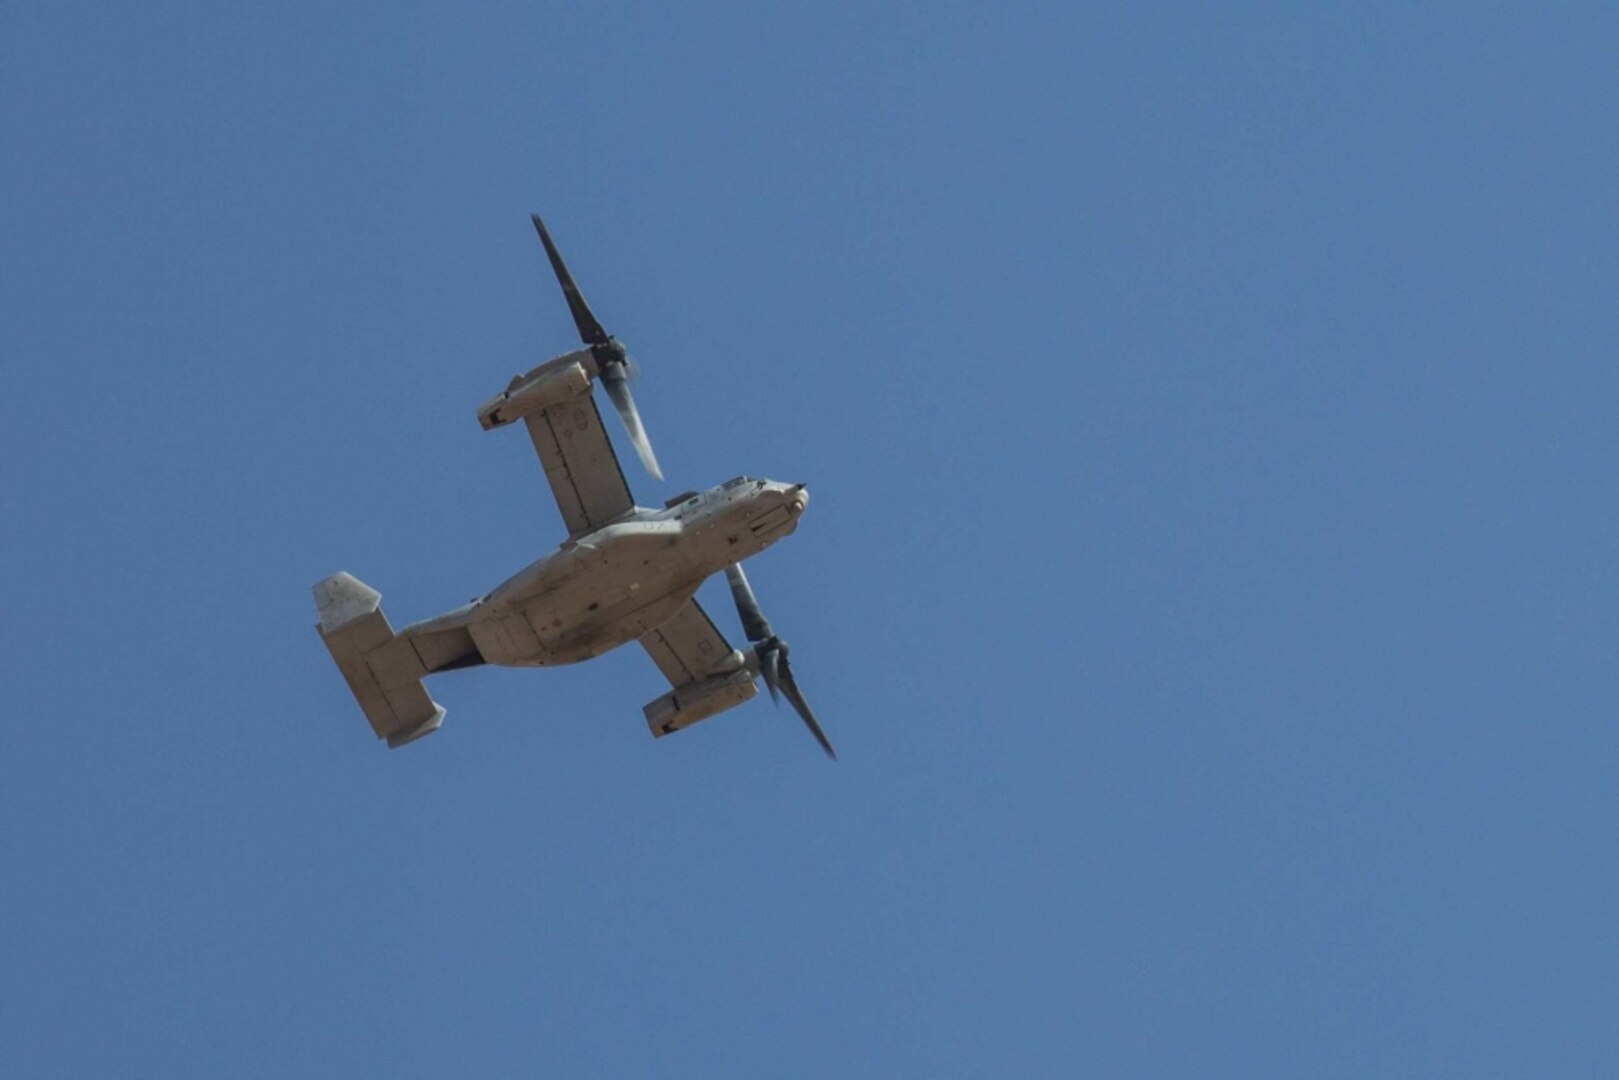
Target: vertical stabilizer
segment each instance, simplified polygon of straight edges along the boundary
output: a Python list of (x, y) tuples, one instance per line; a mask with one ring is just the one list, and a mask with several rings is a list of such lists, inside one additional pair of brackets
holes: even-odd
[(316, 584), (313, 590), (320, 616), (317, 629), (377, 736), (386, 739), (390, 747), (399, 747), (438, 729), (446, 713), (427, 693), (420, 680), (428, 672), (409, 641), (396, 637), (380, 607), (380, 593), (346, 573), (338, 573)]

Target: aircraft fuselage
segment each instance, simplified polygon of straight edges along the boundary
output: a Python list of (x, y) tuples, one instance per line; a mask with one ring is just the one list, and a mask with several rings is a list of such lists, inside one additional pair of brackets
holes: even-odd
[(555, 666), (587, 660), (640, 637), (669, 619), (709, 576), (754, 555), (793, 531), (809, 500), (804, 486), (740, 477), (661, 510), (638, 508), (616, 521), (565, 542), (559, 550), (540, 559), (470, 605), (400, 631), (400, 638), (465, 627), (485, 662), (509, 666)]

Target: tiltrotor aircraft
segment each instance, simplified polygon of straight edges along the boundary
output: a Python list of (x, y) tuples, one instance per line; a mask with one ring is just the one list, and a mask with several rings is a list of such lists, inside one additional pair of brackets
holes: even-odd
[[(642, 710), (654, 737), (678, 731), (757, 696), (756, 678), (763, 678), (774, 700), (784, 695), (829, 757), (836, 754), (793, 678), (788, 647), (766, 620), (740, 564), (794, 531), (809, 499), (804, 485), (738, 477), (704, 492), (686, 493), (657, 510), (636, 506), (602, 422), (591, 387), (602, 383), (648, 473), (663, 479), (630, 392), (631, 362), (622, 344), (607, 334), (586, 303), (538, 214), (532, 219), (586, 348), (557, 357), (519, 376), (477, 412), (485, 431), (523, 420), (570, 534), (557, 550), (532, 564), (478, 600), (395, 633), (380, 608), (380, 594), (345, 572), (314, 585), (322, 638), (377, 736), (396, 748), (438, 730), (446, 713), (421, 685), (425, 675), (478, 665), (549, 666), (585, 661), (633, 640), (641, 644), (673, 688)], [(750, 649), (734, 650), (694, 598), (699, 585), (720, 570), (726, 574)]]

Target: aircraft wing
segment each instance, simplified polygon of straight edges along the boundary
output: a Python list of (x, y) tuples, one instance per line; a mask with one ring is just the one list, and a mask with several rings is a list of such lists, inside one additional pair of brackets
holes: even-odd
[(627, 513), (634, 505), (624, 474), (605, 430), (592, 390), (595, 366), (588, 352), (565, 355), (513, 380), (508, 390), (479, 410), (480, 424), (487, 429), (503, 425), (520, 417), (524, 422), (571, 537), (590, 531)]
[(641, 637), (640, 642), (672, 686), (677, 689), (700, 680), (732, 655), (732, 648), (694, 597), (686, 602), (671, 619)]
[(609, 441), (593, 395), (587, 394), (523, 418), (570, 535), (588, 532), (628, 512), (634, 504), (618, 459)]
[(638, 639), (674, 689), (643, 707), (643, 712), (654, 738), (666, 735), (752, 699), (757, 693), (753, 671), (744, 665), (701, 606), (692, 597), (664, 624)]

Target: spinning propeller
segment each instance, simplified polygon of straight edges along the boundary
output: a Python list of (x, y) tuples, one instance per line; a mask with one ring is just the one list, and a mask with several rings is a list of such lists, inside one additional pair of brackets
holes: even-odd
[(623, 345), (607, 333), (593, 314), (573, 279), (539, 214), (532, 214), (532, 219), (563, 292), (583, 342), (589, 347), (598, 367), (599, 377), (622, 420), (641, 462), (649, 473), (659, 481), (663, 477), (638, 413), (629, 385), (637, 372)]
[(829, 757), (836, 761), (836, 753), (796, 684), (789, 661), (789, 645), (776, 635), (761, 610), (749, 582), (740, 565), (732, 563), (725, 571), (746, 637), (755, 645), (753, 652), (773, 700), (778, 704), (780, 696), (784, 693), (804, 723)]

